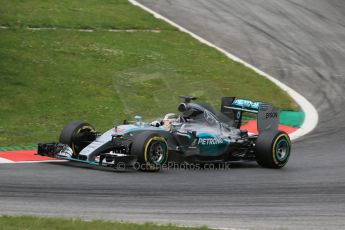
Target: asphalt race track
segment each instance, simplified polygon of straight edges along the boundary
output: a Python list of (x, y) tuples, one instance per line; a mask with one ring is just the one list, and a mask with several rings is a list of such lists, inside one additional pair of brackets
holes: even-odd
[(139, 0), (143, 4), (277, 78), (304, 95), (317, 108), (320, 118), (318, 127), (310, 134), (294, 143), (292, 156), (287, 166), (281, 170), (262, 169), (254, 164), (235, 166), (228, 170), (203, 170), (199, 171), (167, 170), (157, 174), (132, 171), (115, 172), (108, 170), (96, 170), (88, 166), (79, 167), (69, 163), (7, 164), (0, 165), (0, 214), (25, 214), (90, 218), (121, 219), (135, 221), (153, 221), (163, 223), (170, 222), (185, 225), (205, 225), (217, 227), (252, 228), (330, 229), (343, 229), (345, 225), (345, 95), (345, 4), (343, 0), (244, 0), (240, 1), (232, 0)]

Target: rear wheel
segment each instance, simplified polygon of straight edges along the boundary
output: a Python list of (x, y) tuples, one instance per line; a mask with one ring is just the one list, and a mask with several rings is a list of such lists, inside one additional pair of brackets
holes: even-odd
[(60, 135), (59, 142), (63, 144), (68, 144), (66, 145), (70, 146), (73, 151), (73, 157), (77, 157), (80, 151), (93, 141), (95, 140), (95, 134), (94, 136), (95, 129), (91, 124), (81, 121), (75, 121), (68, 123), (63, 129)]
[(143, 171), (159, 171), (160, 167), (167, 161), (168, 157), (168, 146), (166, 141), (164, 137), (158, 134), (150, 132), (144, 132), (137, 135), (134, 140), (132, 146), (131, 153), (137, 156), (138, 163), (140, 167), (138, 168)]
[(263, 167), (272, 168), (282, 168), (288, 161), (290, 155), (291, 149), (291, 142), (289, 137), (287, 133), (281, 131), (273, 130), (268, 130), (270, 131), (265, 131), (260, 134), (256, 142), (255, 151), (256, 159), (259, 165)]

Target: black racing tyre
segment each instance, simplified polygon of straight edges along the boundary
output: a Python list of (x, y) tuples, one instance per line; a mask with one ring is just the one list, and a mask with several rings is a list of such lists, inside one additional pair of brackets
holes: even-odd
[(68, 144), (66, 145), (70, 146), (73, 151), (73, 157), (77, 157), (80, 151), (89, 144), (96, 139), (94, 135), (84, 135), (88, 133), (85, 132), (94, 132), (95, 128), (90, 124), (82, 121), (73, 121), (69, 123), (68, 123), (63, 129), (60, 135), (59, 142), (63, 144)]
[(255, 144), (255, 152), (256, 160), (260, 166), (268, 168), (281, 168), (287, 163), (290, 156), (291, 148), (291, 142), (288, 134), (282, 131), (273, 130), (269, 130), (261, 133), (258, 138)]
[(136, 155), (138, 164), (136, 168), (142, 171), (150, 171), (152, 172), (159, 171), (161, 166), (167, 161), (168, 157), (168, 146), (167, 142), (165, 138), (159, 134), (150, 132), (144, 132), (139, 134), (134, 138), (133, 143), (131, 149), (131, 154)]

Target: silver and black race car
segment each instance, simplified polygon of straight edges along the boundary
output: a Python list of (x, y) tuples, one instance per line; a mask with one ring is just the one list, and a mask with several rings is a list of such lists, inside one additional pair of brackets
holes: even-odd
[[(291, 144), (288, 134), (278, 130), (279, 120), (279, 110), (268, 103), (258, 102), (232, 97), (222, 97), (220, 112), (207, 104), (194, 102), (195, 97), (185, 96), (183, 101), (178, 107), (179, 115), (169, 120), (168, 126), (162, 121), (151, 123), (145, 123), (140, 116), (136, 116), (133, 122), (124, 121), (121, 125), (116, 126), (103, 133), (97, 132), (91, 124), (80, 121), (74, 121), (66, 125), (61, 132), (59, 143), (44, 143), (38, 144), (38, 154), (72, 161), (76, 161), (95, 165), (112, 167), (116, 168), (120, 166), (133, 167), (146, 171), (157, 171), (168, 164), (166, 162), (198, 164), (243, 161), (255, 161), (263, 167), (272, 168), (282, 168), (288, 161), (291, 150)], [(242, 117), (245, 112), (257, 114), (258, 134), (252, 134), (245, 130), (241, 130)]]

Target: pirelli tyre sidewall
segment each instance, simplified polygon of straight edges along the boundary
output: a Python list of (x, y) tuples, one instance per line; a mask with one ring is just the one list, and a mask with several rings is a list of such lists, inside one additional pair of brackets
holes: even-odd
[[(81, 142), (78, 138), (79, 134), (86, 132), (95, 131), (95, 128), (90, 124), (86, 122), (80, 121), (73, 121), (65, 125), (60, 135), (59, 141), (60, 143), (69, 145), (73, 151), (73, 157), (77, 157), (79, 153), (85, 146), (89, 144), (90, 143), (85, 142)], [(94, 140), (90, 140), (91, 143)]]
[(263, 167), (270, 168), (282, 168), (288, 161), (290, 156), (291, 150), (291, 142), (288, 134), (282, 131), (272, 130), (268, 130), (270, 131), (265, 131), (260, 134), (256, 142), (255, 149), (255, 153), (256, 159), (259, 165)]
[(167, 142), (165, 138), (159, 134), (150, 132), (144, 132), (139, 134), (134, 138), (131, 149), (131, 154), (136, 155), (137, 157), (137, 165), (134, 167), (142, 171), (159, 171), (162, 165), (167, 162), (168, 156), (168, 146)]

